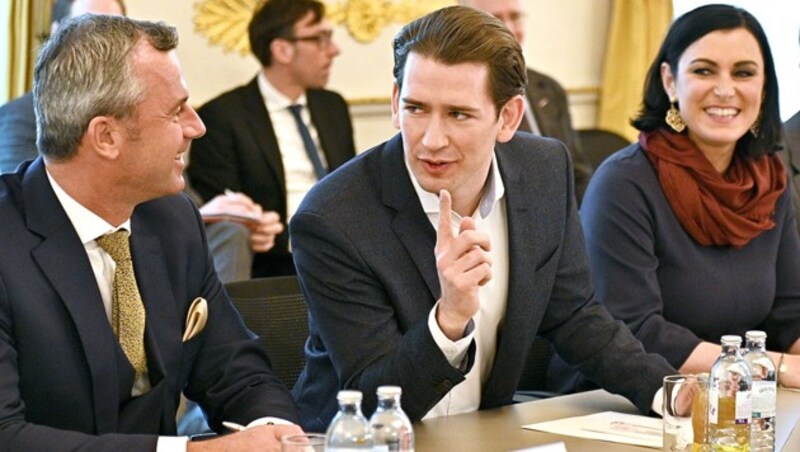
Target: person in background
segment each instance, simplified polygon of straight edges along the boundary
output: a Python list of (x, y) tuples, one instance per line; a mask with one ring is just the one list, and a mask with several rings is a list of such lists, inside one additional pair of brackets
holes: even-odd
[[(12, 172), (22, 161), (35, 159), (38, 154), (36, 146), (36, 126), (33, 105), (33, 95), (31, 91), (0, 107), (0, 174)], [(125, 15), (125, 7), (122, 0), (58, 0), (53, 6), (51, 16), (51, 33), (55, 32), (60, 22), (68, 18), (88, 13), (95, 14), (106, 14)]]
[(674, 21), (646, 78), (642, 109), (632, 123), (640, 132), (638, 142), (618, 152), (596, 169), (580, 211), (596, 293), (615, 317), (625, 322), (648, 351), (660, 354), (683, 373), (708, 372), (721, 351), (718, 341), (723, 334), (741, 334), (752, 329), (766, 330), (772, 359), (783, 367), (779, 373), (779, 384), (800, 388), (800, 246), (785, 169), (775, 151), (781, 135), (775, 66), (766, 36), (757, 20), (744, 9), (726, 5), (708, 5), (692, 10)]
[[(564, 88), (554, 79), (533, 69), (527, 68), (527, 85), (525, 98), (525, 114), (518, 130), (558, 139), (565, 143), (572, 159), (574, 174), (575, 191), (579, 206), (592, 172), (592, 168), (582, 149), (580, 141), (573, 127), (567, 98)], [(512, 32), (520, 45), (524, 45), (525, 33), (525, 15), (524, 2), (520, 0), (459, 0), (460, 4), (485, 11), (500, 19)]]
[[(183, 194), (183, 159), (192, 140), (206, 131), (191, 105), (176, 55), (177, 31), (167, 25), (107, 15), (85, 15), (63, 22), (38, 55), (34, 75), (34, 104), (37, 120), (37, 143), (41, 156), (21, 164), (15, 173), (0, 175), (0, 234), (4, 239), (0, 252), (0, 405), (0, 443), (5, 451), (60, 450), (280, 450), (279, 436), (299, 432), (297, 407), (285, 385), (274, 375), (260, 340), (247, 330), (216, 276), (205, 239), (203, 223), (195, 205)], [(187, 442), (187, 437), (176, 437), (176, 412), (180, 393), (199, 403), (207, 412), (212, 429), (223, 432), (223, 420), (253, 426), (244, 431), (203, 442)]]
[[(315, 0), (268, 0), (255, 13), (249, 25), (249, 37), (252, 51), (263, 67), (250, 83), (227, 92), (203, 105), (198, 112), (208, 128), (208, 133), (194, 143), (188, 173), (193, 186), (203, 199), (209, 199), (230, 189), (247, 195), (285, 225), (291, 218), (306, 193), (319, 179), (354, 156), (353, 130), (347, 105), (339, 94), (323, 89), (327, 83), (334, 58), (339, 54), (339, 49), (332, 37), (332, 26), (325, 16), (324, 4)], [(277, 236), (275, 246), (268, 253), (260, 252), (254, 256), (253, 277), (295, 274), (287, 232)]]
[(603, 383), (605, 389), (628, 396), (644, 413), (650, 410), (663, 376), (675, 372), (661, 356), (645, 354), (641, 345), (621, 322), (615, 322), (593, 295), (574, 196), (573, 173), (567, 148), (558, 141), (515, 132), (523, 116), (526, 69), (521, 47), (499, 19), (469, 7), (455, 6), (438, 10), (405, 26), (394, 39), (394, 82), (391, 114), (400, 134), (364, 153), (320, 182), (309, 192), (290, 224), (293, 252), (310, 316), (310, 336), (305, 346), (306, 366), (293, 390), (306, 430), (323, 431), (337, 410), (337, 389), (356, 389), (364, 392), (364, 409), (368, 414), (376, 405), (375, 389), (381, 385), (400, 385), (403, 390), (403, 407), (412, 420), (467, 412), (510, 404), (520, 379), (527, 346), (537, 333), (545, 337), (574, 364)]

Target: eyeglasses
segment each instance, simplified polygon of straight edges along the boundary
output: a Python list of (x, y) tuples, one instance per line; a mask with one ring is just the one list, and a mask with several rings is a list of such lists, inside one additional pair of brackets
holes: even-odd
[(314, 35), (308, 36), (302, 36), (290, 37), (284, 38), (288, 41), (293, 42), (303, 41), (310, 42), (315, 42), (317, 46), (320, 50), (325, 50), (331, 45), (333, 32), (332, 30), (327, 30)]

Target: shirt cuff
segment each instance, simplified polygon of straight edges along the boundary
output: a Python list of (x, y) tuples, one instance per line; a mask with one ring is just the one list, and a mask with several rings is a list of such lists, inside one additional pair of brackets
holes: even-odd
[(250, 428), (262, 425), (294, 425), (293, 423), (284, 419), (275, 417), (263, 417), (254, 420), (247, 425), (247, 428)]
[(656, 392), (651, 406), (652, 410), (658, 414), (663, 417), (663, 387), (661, 387)]
[(158, 437), (156, 452), (186, 452), (189, 438), (185, 436), (177, 437), (163, 436)]
[(443, 333), (436, 320), (436, 312), (438, 308), (438, 300), (436, 304), (429, 313), (428, 323), (429, 329), (435, 342), (444, 355), (452, 367), (460, 369), (465, 358), (470, 345), (474, 337), (474, 324), (472, 320), (465, 331), (465, 335), (460, 339), (456, 341), (452, 341)]

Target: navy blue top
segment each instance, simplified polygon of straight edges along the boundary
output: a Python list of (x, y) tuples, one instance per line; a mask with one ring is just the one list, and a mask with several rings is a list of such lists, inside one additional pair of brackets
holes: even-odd
[(597, 294), (613, 315), (627, 324), (648, 351), (662, 354), (673, 367), (679, 368), (701, 340), (718, 343), (723, 334), (743, 334), (750, 329), (764, 329), (768, 335), (768, 348), (785, 351), (800, 335), (800, 247), (789, 190), (779, 197), (775, 210), (775, 227), (762, 233), (740, 249), (727, 246), (701, 246), (690, 237), (679, 222), (663, 192), (654, 169), (639, 145), (634, 144), (616, 153), (600, 166), (590, 182), (580, 212), (593, 279)]
[(598, 169), (589, 185), (581, 212), (581, 220), (586, 236), (586, 247), (597, 294), (614, 316), (624, 321), (649, 351), (661, 354), (677, 369), (683, 364), (700, 341), (718, 342), (723, 334), (743, 334), (749, 329), (765, 329), (771, 349), (786, 350), (800, 335), (800, 247), (789, 190), (785, 191), (775, 206), (775, 227), (762, 233), (740, 249), (728, 246), (701, 246), (688, 235), (676, 217), (659, 184), (655, 171), (639, 145), (634, 144), (618, 152)]

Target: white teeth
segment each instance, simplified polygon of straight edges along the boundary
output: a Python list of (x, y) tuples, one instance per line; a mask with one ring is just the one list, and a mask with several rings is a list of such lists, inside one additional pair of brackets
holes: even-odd
[(706, 110), (708, 114), (716, 116), (724, 116), (722, 117), (735, 116), (738, 112), (738, 110), (734, 108), (708, 108)]

